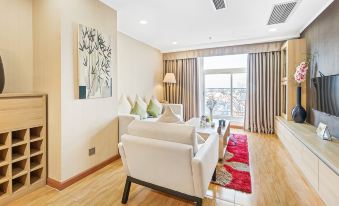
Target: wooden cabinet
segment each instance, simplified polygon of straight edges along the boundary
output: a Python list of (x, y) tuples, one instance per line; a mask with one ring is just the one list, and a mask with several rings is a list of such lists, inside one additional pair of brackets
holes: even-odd
[(316, 136), (316, 128), (308, 124), (300, 124), (288, 121), (282, 117), (275, 117), (275, 132), (290, 154), (292, 158), (306, 179), (318, 193), (323, 200), (328, 205), (337, 205), (339, 201), (339, 139), (331, 142), (322, 140)]
[(46, 184), (46, 99), (46, 95), (36, 94), (1, 94), (0, 97), (0, 206), (9, 201)]
[[(296, 93), (297, 83), (294, 79), (294, 75), (296, 68), (302, 61), (306, 61), (307, 56), (306, 55), (306, 39), (295, 39), (293, 40), (289, 40), (284, 43), (281, 49), (281, 113), (283, 117), (287, 120), (292, 120), (291, 113), (292, 110), (296, 104)], [(302, 83), (302, 106), (306, 109), (306, 83)]]
[(339, 203), (339, 176), (329, 169), (327, 165), (320, 161), (319, 166), (319, 193), (322, 198), (326, 204), (327, 205), (331, 206), (338, 205)]

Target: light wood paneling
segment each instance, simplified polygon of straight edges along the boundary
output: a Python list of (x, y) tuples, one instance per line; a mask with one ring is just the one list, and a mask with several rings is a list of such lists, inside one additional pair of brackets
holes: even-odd
[(60, 180), (61, 176), (61, 106), (61, 46), (60, 41), (61, 37), (60, 32), (60, 26), (61, 22), (60, 13), (60, 1), (50, 0), (32, 0), (33, 18), (33, 29), (34, 67), (33, 84), (34, 92), (42, 92), (48, 94), (48, 124), (49, 122), (48, 135), (49, 139), (48, 144), (49, 145), (48, 158), (49, 177)]
[(43, 125), (44, 119), (44, 114), (43, 107), (44, 103), (41, 97), (32, 97), (28, 98), (24, 97), (18, 98), (8, 98), (0, 96), (1, 99), (0, 104), (0, 131), (9, 131), (17, 129), (28, 128), (36, 126)]
[[(318, 196), (308, 184), (296, 168), (297, 167), (275, 135), (265, 135), (246, 133), (248, 137), (253, 193), (248, 194), (224, 188), (217, 185), (211, 184), (210, 185), (203, 202), (203, 206), (259, 205), (257, 206), (272, 205), (306, 205), (319, 206), (324, 205)], [(8, 206), (20, 206), (22, 205), (37, 206), (53, 205), (72, 206), (86, 205), (91, 206), (103, 206), (120, 205), (126, 175), (124, 173), (121, 160), (118, 160), (113, 163), (60, 192), (47, 186), (9, 204)], [(132, 184), (128, 205), (135, 206), (171, 206), (175, 205), (180, 206), (193, 205), (193, 204), (138, 185)], [(241, 130), (231, 130), (232, 133), (245, 133)]]
[(1, 27), (0, 38), (0, 53), (4, 66), (6, 80), (5, 85), (4, 92), (33, 92), (33, 47), (32, 16), (32, 0), (0, 0), (0, 23)]
[(327, 167), (324, 163), (320, 161), (319, 164), (319, 193), (320, 195), (327, 205), (332, 206), (338, 205), (339, 201), (339, 176), (337, 175)]

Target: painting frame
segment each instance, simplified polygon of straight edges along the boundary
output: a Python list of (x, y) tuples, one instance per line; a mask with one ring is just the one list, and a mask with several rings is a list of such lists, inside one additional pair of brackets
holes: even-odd
[(107, 98), (112, 97), (112, 41), (112, 35), (106, 34), (97, 29), (82, 24), (78, 24), (78, 39), (77, 43), (78, 61), (78, 66), (77, 70), (78, 76), (78, 99), (84, 99)]

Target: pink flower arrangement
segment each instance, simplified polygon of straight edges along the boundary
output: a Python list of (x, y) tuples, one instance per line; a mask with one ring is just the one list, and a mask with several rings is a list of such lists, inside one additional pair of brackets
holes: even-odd
[(305, 62), (301, 62), (297, 68), (296, 67), (296, 71), (294, 75), (295, 80), (300, 84), (301, 83), (305, 81), (306, 80), (306, 76), (308, 68), (308, 64)]

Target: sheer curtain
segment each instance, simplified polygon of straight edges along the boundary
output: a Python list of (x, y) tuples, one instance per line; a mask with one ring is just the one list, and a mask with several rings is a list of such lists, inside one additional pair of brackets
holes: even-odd
[(167, 84), (164, 85), (165, 99), (170, 103), (183, 104), (184, 112), (184, 120), (186, 121), (193, 117), (199, 117), (199, 81), (198, 58), (190, 58), (188, 59), (164, 60), (164, 65), (163, 74), (165, 77), (166, 73), (174, 73), (176, 78), (176, 84), (169, 85)]
[(281, 60), (280, 51), (273, 52), (253, 53), (248, 55), (247, 88), (245, 123), (245, 129), (252, 132), (265, 133), (274, 133), (274, 117), (280, 114), (280, 74)]

